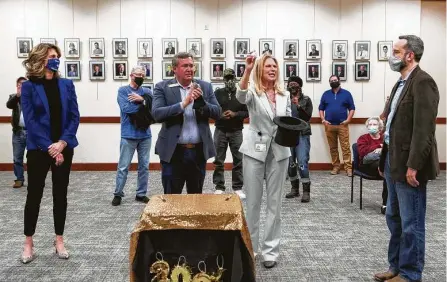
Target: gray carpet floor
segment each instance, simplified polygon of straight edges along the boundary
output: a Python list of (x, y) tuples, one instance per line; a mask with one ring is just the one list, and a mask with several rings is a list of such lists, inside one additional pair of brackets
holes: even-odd
[[(136, 185), (136, 172), (130, 173), (125, 190), (126, 195), (121, 206), (111, 207), (115, 180), (115, 172), (72, 172), (68, 198), (69, 203), (65, 233), (67, 247), (72, 257), (66, 262), (55, 257), (52, 247), (54, 230), (52, 214), (51, 173), (47, 179), (47, 185), (42, 201), (35, 239), (35, 246), (38, 256), (36, 260), (27, 265), (22, 265), (18, 259), (22, 251), (23, 235), (23, 211), (26, 195), (26, 188), (12, 189), (11, 185), (14, 179), (12, 172), (0, 172), (0, 187), (2, 194), (0, 209), (0, 281), (129, 281), (128, 251), (130, 234), (144, 208), (143, 204), (133, 201)], [(257, 281), (271, 282), (287, 281), (372, 281), (373, 273), (387, 269), (387, 245), (389, 236), (384, 217), (380, 212), (382, 183), (374, 181), (364, 181), (364, 210), (359, 210), (359, 182), (356, 178), (354, 203), (350, 204), (350, 179), (343, 175), (332, 176), (327, 172), (311, 172), (312, 186), (310, 203), (304, 204), (297, 200), (284, 200), (282, 213), (283, 231), (279, 264), (276, 268), (267, 270), (262, 267), (260, 261), (256, 261)], [(426, 261), (423, 281), (446, 281), (446, 176), (444, 171), (437, 180), (429, 183), (427, 211), (426, 240)], [(148, 196), (162, 193), (160, 171), (151, 171)], [(205, 193), (212, 193), (212, 172), (208, 171), (205, 180)], [(231, 183), (231, 172), (226, 172), (227, 183)], [(264, 202), (261, 221), (265, 218), (265, 206)], [(291, 189), (288, 182), (283, 192)]]

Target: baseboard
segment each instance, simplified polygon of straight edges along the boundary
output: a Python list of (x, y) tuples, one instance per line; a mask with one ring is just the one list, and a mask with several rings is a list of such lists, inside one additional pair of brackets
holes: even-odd
[[(115, 171), (117, 168), (117, 163), (73, 163), (72, 167), (72, 171)], [(321, 170), (331, 170), (332, 168), (331, 163), (309, 163), (309, 169), (314, 171)], [(13, 171), (13, 163), (0, 163), (0, 171)], [(150, 163), (149, 168), (151, 170), (161, 170), (161, 163)], [(232, 170), (232, 163), (224, 163), (224, 170)], [(130, 166), (130, 170), (133, 171), (137, 170), (137, 163), (132, 163)], [(206, 168), (208, 170), (214, 170), (214, 164), (210, 163), (207, 163)], [(440, 163), (441, 170), (446, 170), (446, 163)]]

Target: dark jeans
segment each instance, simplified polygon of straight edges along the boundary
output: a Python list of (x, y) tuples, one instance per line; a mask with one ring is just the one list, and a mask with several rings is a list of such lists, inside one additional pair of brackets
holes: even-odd
[(213, 175), (213, 183), (217, 189), (225, 191), (224, 165), (227, 149), (229, 145), (233, 160), (232, 175), (232, 189), (236, 191), (237, 190), (241, 190), (243, 185), (243, 160), (242, 162), (243, 155), (239, 151), (243, 138), (242, 130), (238, 130), (233, 132), (224, 132), (216, 128), (214, 132), (214, 144), (216, 151), (216, 156), (214, 161), (215, 169)]
[(45, 180), (50, 167), (52, 174), (53, 211), (55, 235), (63, 235), (65, 223), (67, 206), (67, 190), (73, 155), (73, 149), (66, 148), (63, 152), (64, 160), (63, 164), (59, 166), (55, 166), (55, 160), (46, 152), (38, 150), (32, 150), (27, 152), (28, 183), (27, 192), (28, 190), (24, 214), (24, 235), (29, 236), (34, 235), (38, 218), (41, 200), (45, 184)]
[(390, 266), (390, 270), (395, 273), (399, 272), (400, 276), (410, 281), (418, 281), (422, 280), (422, 273), (425, 261), (425, 225), (426, 203), (426, 182), (420, 182), (419, 187), (411, 187), (408, 183), (395, 181), (390, 177), (390, 170), (389, 157), (387, 156), (385, 167), (385, 175), (389, 191), (386, 213), (386, 221), (391, 234), (388, 251), (388, 259)]
[(175, 150), (170, 162), (161, 161), (162, 171), (162, 182), (165, 194), (181, 194), (186, 181), (187, 194), (201, 194), (202, 192), (204, 182), (206, 165), (206, 161), (203, 154), (203, 146), (199, 145), (194, 148), (190, 149), (178, 145)]
[[(362, 164), (360, 166), (360, 171), (361, 171), (371, 176), (380, 177), (380, 175), (378, 171), (379, 161), (380, 160), (378, 160), (374, 162), (366, 165)], [(382, 205), (386, 206), (387, 205), (388, 191), (387, 186), (386, 179), (383, 180), (382, 199)]]
[(15, 133), (14, 131), (12, 137), (13, 153), (14, 173), (17, 180), (25, 182), (24, 173), (24, 154), (26, 146), (26, 142), (27, 132), (26, 130), (17, 130)]

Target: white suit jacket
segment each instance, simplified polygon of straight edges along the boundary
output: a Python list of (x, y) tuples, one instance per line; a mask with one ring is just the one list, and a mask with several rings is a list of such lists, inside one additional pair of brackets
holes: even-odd
[[(237, 89), (236, 96), (239, 102), (247, 105), (250, 120), (248, 130), (244, 133), (243, 142), (239, 151), (244, 154), (263, 162), (264, 163), (271, 145), (276, 162), (291, 157), (290, 148), (278, 145), (274, 140), (275, 136), (276, 136), (277, 126), (273, 121), (274, 116), (266, 94), (258, 95), (254, 87), (250, 87), (246, 90), (241, 90), (238, 84)], [(285, 90), (284, 95), (276, 94), (276, 116), (291, 116), (291, 106), (290, 93)], [(255, 144), (260, 142), (266, 144), (266, 150), (262, 152), (255, 151)]]

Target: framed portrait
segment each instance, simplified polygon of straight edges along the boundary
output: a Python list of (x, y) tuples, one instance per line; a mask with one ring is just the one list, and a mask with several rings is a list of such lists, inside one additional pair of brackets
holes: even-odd
[(306, 81), (321, 81), (321, 63), (319, 62), (307, 62), (306, 65)]
[(393, 41), (379, 41), (378, 44), (378, 60), (381, 61), (388, 61), (389, 57), (392, 52), (393, 45)]
[(226, 87), (225, 86), (225, 84), (223, 83), (211, 83), (212, 87), (214, 92), (219, 89), (222, 88)]
[(113, 71), (114, 77), (113, 75), (114, 80), (127, 80), (128, 78), (128, 62), (125, 60), (117, 60), (113, 61)]
[(40, 43), (47, 43), (57, 45), (56, 39), (54, 38), (40, 38)]
[(234, 50), (235, 58), (245, 58), (250, 52), (250, 38), (235, 38), (234, 43)]
[(65, 38), (64, 41), (64, 49), (65, 57), (68, 58), (79, 58), (80, 56), (80, 39), (78, 38)]
[(316, 40), (318, 39), (314, 40), (307, 40), (306, 43), (306, 58), (309, 60), (316, 60), (321, 59), (322, 50), (320, 49), (322, 48), (321, 44), (321, 40)]
[(292, 62), (288, 61), (284, 62), (284, 80), (288, 80), (291, 76), (299, 76), (299, 62), (297, 61)]
[(113, 58), (127, 58), (128, 56), (128, 42), (127, 38), (114, 38), (112, 41)]
[(80, 61), (65, 61), (65, 76), (67, 79), (76, 80), (80, 80), (81, 78), (81, 74)]
[(21, 38), (17, 38), (17, 57), (20, 58), (28, 58), (29, 54), (29, 53), (33, 47), (33, 43), (32, 38), (27, 38), (23, 37)]
[(274, 46), (275, 40), (271, 38), (267, 38), (265, 39), (259, 39), (259, 50), (260, 50), (259, 54), (262, 55), (267, 53), (273, 56), (275, 55), (275, 44)]
[(283, 55), (284, 59), (298, 59), (299, 57), (299, 40), (295, 39), (285, 39), (283, 42)]
[(105, 62), (103, 61), (90, 61), (89, 64), (89, 66), (90, 80), (105, 80)]
[(211, 53), (211, 58), (225, 58), (226, 56), (226, 39), (224, 38), (212, 38), (210, 39)]
[(348, 41), (346, 40), (333, 40), (332, 43), (332, 59), (335, 60), (345, 60), (347, 59), (348, 51)]
[(163, 61), (162, 62), (162, 79), (166, 80), (167, 79), (173, 79), (174, 77), (174, 73), (172, 65), (172, 61), (170, 60), (165, 60)]
[(358, 81), (366, 80), (370, 80), (370, 62), (355, 62), (355, 80)]
[(211, 66), (211, 70), (210, 68), (211, 73), (210, 74), (211, 80), (223, 80), (223, 71), (225, 70), (226, 66), (226, 62), (224, 61), (212, 61), (210, 62)]
[(202, 63), (201, 61), (198, 61), (194, 62), (195, 67), (194, 78), (195, 79), (202, 79)]
[(162, 43), (163, 49), (162, 47), (163, 54), (163, 58), (171, 58), (176, 54), (178, 46), (177, 45), (177, 39), (175, 38), (162, 38)]
[(235, 61), (234, 69), (235, 73), (237, 79), (241, 79), (245, 71), (245, 61)]
[(187, 38), (186, 41), (186, 47), (188, 51), (188, 53), (192, 54), (194, 58), (198, 58), (202, 57), (202, 42), (201, 38)]
[(369, 41), (356, 41), (355, 44), (355, 59), (358, 60), (370, 60), (371, 42)]
[(105, 56), (105, 49), (104, 38), (89, 38), (89, 49), (90, 57), (93, 58), (104, 58)]
[(152, 58), (153, 54), (153, 42), (152, 38), (137, 38), (137, 46), (138, 50), (137, 55), (138, 58)]
[(152, 61), (138, 61), (137, 64), (138, 65), (143, 67), (145, 71), (145, 80), (152, 80), (153, 78), (153, 65)]
[(152, 93), (154, 89), (154, 84), (152, 83), (143, 83), (142, 86), (144, 88), (148, 88)]
[(338, 62), (336, 61), (332, 63), (332, 73), (333, 75), (337, 75), (339, 77), (340, 81), (346, 81), (347, 79), (347, 63), (345, 62)]

